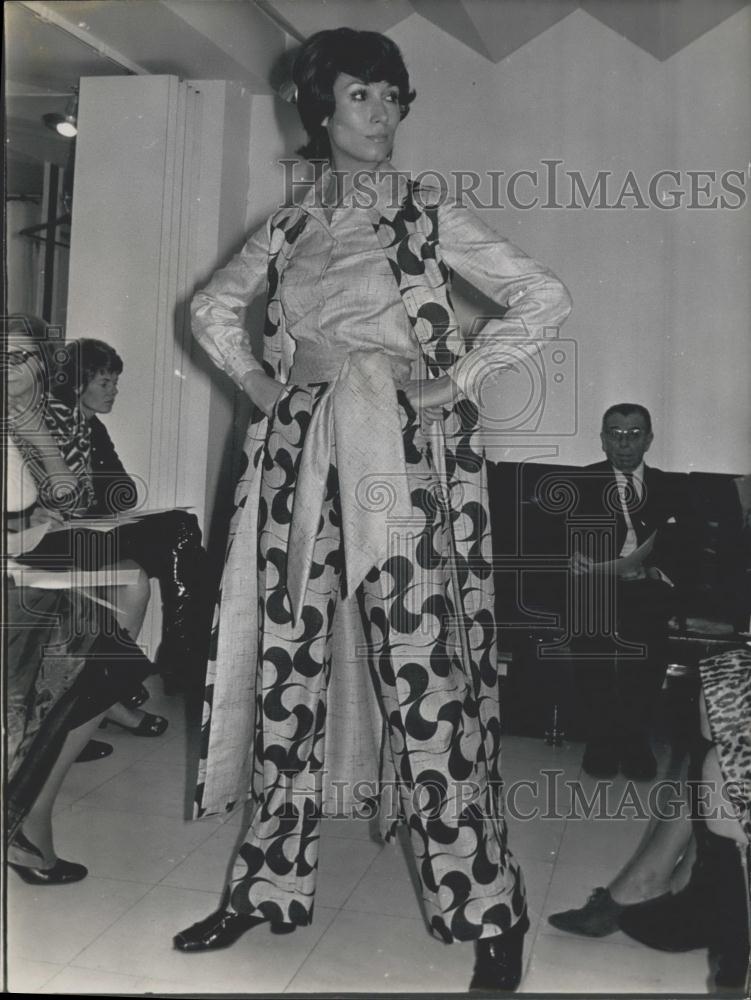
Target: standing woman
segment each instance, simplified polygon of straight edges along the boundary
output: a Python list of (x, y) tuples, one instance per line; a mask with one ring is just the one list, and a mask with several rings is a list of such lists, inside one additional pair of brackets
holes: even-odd
[[(342, 29), (318, 32), (304, 44), (294, 67), (299, 113), (311, 140), (304, 155), (330, 163), (301, 205), (277, 211), (193, 301), (194, 332), (217, 366), (228, 372), (256, 404), (246, 444), (248, 464), (239, 484), (207, 681), (203, 764), (198, 785), (198, 813), (222, 811), (249, 797), (249, 822), (218, 911), (175, 936), (175, 947), (191, 952), (226, 946), (264, 920), (280, 933), (312, 921), (320, 818), (336, 797), (335, 814), (365, 808), (354, 779), (369, 775), (383, 827), (407, 822), (431, 932), (443, 941), (476, 941), (475, 989), (514, 989), (520, 980), (523, 937), (528, 925), (521, 872), (509, 851), (501, 804), (499, 723), (489, 519), (476, 396), (483, 376), (504, 362), (500, 337), (538, 334), (564, 320), (570, 309), (568, 292), (548, 270), (499, 237), (466, 210), (399, 175), (389, 161), (396, 132), (414, 97), (399, 48), (384, 35)], [(447, 286), (452, 267), (507, 309), (470, 352), (453, 315)], [(254, 358), (238, 314), (267, 282), (268, 296), (262, 364)]]

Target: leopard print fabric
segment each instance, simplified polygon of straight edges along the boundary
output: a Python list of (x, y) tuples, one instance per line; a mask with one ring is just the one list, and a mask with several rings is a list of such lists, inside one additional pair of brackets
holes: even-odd
[(737, 816), (751, 844), (751, 649), (738, 649), (712, 657), (701, 662), (699, 666), (708, 719), (724, 779), (727, 783), (726, 793), (737, 811)]

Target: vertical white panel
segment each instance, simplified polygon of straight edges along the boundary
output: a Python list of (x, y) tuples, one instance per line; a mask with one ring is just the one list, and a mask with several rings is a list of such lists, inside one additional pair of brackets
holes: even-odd
[[(68, 337), (99, 337), (117, 348), (125, 363), (118, 403), (107, 423), (126, 467), (140, 479), (141, 500), (146, 506), (191, 505), (203, 523), (207, 493), (212, 500), (219, 469), (212, 467), (207, 489), (207, 466), (231, 423), (230, 391), (192, 342), (186, 308), (194, 291), (232, 248), (243, 225), (228, 226), (226, 219), (244, 220), (247, 191), (247, 141), (250, 117), (250, 96), (222, 82), (181, 83), (173, 76), (82, 79), (72, 234)], [(220, 397), (221, 427), (212, 426), (213, 396)], [(231, 115), (232, 128), (225, 129), (226, 115)]]
[(166, 387), (157, 383), (157, 335), (164, 336), (164, 308), (160, 312), (166, 185), (171, 122), (175, 114), (177, 87), (176, 77), (83, 78), (81, 84), (71, 247), (68, 322), (68, 337), (97, 337), (110, 343), (122, 355), (125, 365), (118, 402), (107, 424), (125, 465), (140, 481), (141, 500), (149, 506), (158, 504), (152, 479), (152, 452), (159, 439), (162, 400)]
[[(225, 159), (237, 157), (246, 166), (250, 97), (220, 82), (188, 84), (169, 76), (83, 79), (81, 87), (70, 271), (68, 336), (101, 338), (115, 347), (125, 360), (118, 401), (107, 425), (126, 468), (138, 479), (141, 505), (148, 507), (184, 505), (192, 507), (205, 531), (222, 467), (215, 459), (232, 424), (233, 394), (191, 339), (187, 307), (194, 290), (232, 248), (222, 217), (243, 218), (247, 195), (247, 169), (225, 169)], [(159, 633), (155, 619), (145, 630), (146, 639)], [(225, 117), (231, 112), (232, 127), (225, 130)]]

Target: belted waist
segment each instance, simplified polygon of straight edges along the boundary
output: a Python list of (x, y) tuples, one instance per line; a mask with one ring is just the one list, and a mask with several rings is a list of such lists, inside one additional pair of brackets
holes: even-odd
[[(395, 382), (407, 382), (412, 362), (380, 352), (357, 351), (336, 357), (327, 351), (314, 353), (308, 347), (301, 355), (299, 344), (289, 381), (298, 383), (320, 381), (330, 382), (312, 414), (306, 434), (296, 484), (287, 563), (287, 588), (295, 621), (299, 621), (307, 587), (329, 469), (335, 448), (339, 484), (347, 593), (350, 597), (368, 572), (388, 555), (388, 523), (391, 518), (409, 518), (412, 508), (406, 470), (400, 413)], [(377, 480), (391, 500), (390, 504), (368, 502)]]
[(346, 360), (363, 356), (377, 355), (379, 359), (386, 359), (390, 366), (393, 383), (398, 387), (405, 385), (411, 378), (412, 361), (408, 358), (401, 357), (380, 352), (358, 351), (334, 351), (309, 341), (301, 341), (296, 345), (293, 363), (289, 376), (289, 382), (303, 384), (311, 382), (328, 382), (337, 378)]

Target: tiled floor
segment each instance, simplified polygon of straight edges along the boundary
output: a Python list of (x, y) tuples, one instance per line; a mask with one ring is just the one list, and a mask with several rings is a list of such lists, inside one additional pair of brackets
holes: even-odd
[[(106, 734), (116, 752), (105, 760), (73, 766), (61, 794), (55, 819), (56, 846), (60, 856), (85, 863), (91, 871), (86, 880), (71, 886), (33, 888), (11, 873), (8, 880), (8, 985), (10, 992), (121, 994), (380, 992), (465, 992), (470, 976), (474, 950), (468, 945), (445, 946), (427, 935), (403, 849), (372, 841), (366, 821), (324, 821), (315, 922), (312, 926), (281, 937), (257, 928), (225, 952), (187, 956), (171, 949), (172, 934), (214, 910), (238, 819), (184, 821), (189, 750), (181, 700), (159, 695), (159, 681), (151, 680), (155, 696), (146, 707), (171, 718), (166, 736), (152, 740), (112, 731)], [(622, 799), (625, 782), (612, 786), (607, 803), (622, 819), (569, 818), (571, 799), (566, 783), (580, 777), (581, 746), (549, 747), (539, 740), (511, 737), (506, 739), (504, 771), (509, 789), (516, 783), (515, 816), (509, 819), (511, 845), (525, 871), (532, 924), (525, 946), (526, 970), (521, 991), (539, 993), (707, 993), (709, 969), (705, 952), (671, 955), (644, 948), (620, 933), (598, 940), (583, 940), (557, 931), (546, 922), (549, 913), (583, 903), (592, 886), (606, 883), (639, 840), (646, 825)], [(525, 781), (546, 782), (548, 794), (535, 796)], [(523, 818), (535, 809), (558, 816)], [(594, 783), (585, 778), (581, 787), (591, 796)]]

